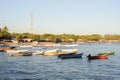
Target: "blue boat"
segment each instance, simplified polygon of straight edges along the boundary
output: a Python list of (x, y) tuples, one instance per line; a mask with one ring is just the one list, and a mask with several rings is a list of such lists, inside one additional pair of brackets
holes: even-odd
[(57, 56), (62, 59), (75, 58), (82, 58), (83, 53), (74, 54), (70, 53), (69, 54), (65, 54), (60, 56)]

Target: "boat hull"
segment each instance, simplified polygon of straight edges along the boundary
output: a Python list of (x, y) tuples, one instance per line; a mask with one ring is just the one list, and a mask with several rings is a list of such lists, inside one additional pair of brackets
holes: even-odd
[(108, 59), (108, 56), (106, 55), (99, 55), (97, 56), (88, 56), (88, 60), (101, 59)]
[(63, 59), (76, 58), (82, 58), (83, 53), (76, 54), (72, 53), (68, 54), (64, 54), (66, 55), (57, 56), (60, 58)]
[(21, 52), (17, 53), (10, 53), (7, 55), (12, 56), (32, 56), (32, 52)]
[(98, 55), (114, 55), (116, 53), (114, 52), (102, 52), (98, 53)]
[(43, 55), (46, 56), (53, 56), (57, 55), (57, 49), (52, 49), (54, 50), (50, 50), (44, 51)]

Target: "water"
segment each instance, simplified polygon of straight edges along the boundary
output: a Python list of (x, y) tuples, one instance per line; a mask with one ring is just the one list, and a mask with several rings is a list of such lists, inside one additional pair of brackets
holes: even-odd
[[(56, 56), (49, 56), (51, 57), (43, 56), (32, 56), (22, 57), (24, 56), (18, 57), (10, 57), (5, 53), (0, 53), (0, 80), (120, 80), (120, 43), (87, 43), (83, 44), (79, 44), (79, 46), (77, 47), (79, 50), (79, 52), (84, 52), (83, 58), (79, 59), (63, 59), (65, 60), (60, 59)], [(88, 54), (95, 55), (99, 52), (103, 51), (101, 52), (108, 51), (115, 51), (115, 55), (111, 55), (108, 60), (94, 60), (88, 61), (86, 57)]]

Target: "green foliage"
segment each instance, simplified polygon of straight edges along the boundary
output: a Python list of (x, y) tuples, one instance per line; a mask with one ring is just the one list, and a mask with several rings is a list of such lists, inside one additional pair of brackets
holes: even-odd
[(108, 34), (104, 36), (104, 39), (107, 40), (120, 40), (120, 35), (116, 34), (112, 35)]
[(69, 42), (69, 40), (71, 40), (78, 41), (76, 40), (80, 39), (85, 42), (94, 41), (100, 41), (101, 39), (108, 40), (106, 41), (111, 40), (116, 40), (120, 41), (120, 35), (116, 34), (106, 34), (106, 35), (102, 37), (102, 36), (98, 34), (86, 35), (81, 35), (67, 34), (61, 34), (57, 35), (51, 34), (46, 33), (41, 35), (37, 34), (25, 33), (10, 33), (9, 34), (8, 29), (6, 26), (2, 28), (0, 28), (0, 39), (8, 39), (10, 36), (14, 38), (21, 39), (28, 38), (39, 41), (39, 40), (44, 39), (46, 39), (50, 41), (56, 42), (60, 42), (64, 41), (65, 42)]
[(0, 39), (6, 39), (10, 38), (10, 33), (8, 32), (8, 28), (6, 26), (2, 28), (0, 28)]

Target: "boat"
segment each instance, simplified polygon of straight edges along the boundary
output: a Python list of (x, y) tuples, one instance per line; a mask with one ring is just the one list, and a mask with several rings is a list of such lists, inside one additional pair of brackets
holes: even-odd
[(101, 59), (108, 59), (108, 55), (101, 55), (91, 56), (90, 54), (86, 57), (88, 57), (88, 60)]
[(99, 52), (98, 55), (114, 55), (116, 53), (113, 51), (109, 52)]
[(24, 49), (26, 50), (6, 50), (8, 54), (9, 53), (17, 53), (24, 52), (28, 52), (28, 50)]
[(62, 49), (61, 52), (65, 53), (69, 53), (73, 52), (77, 53), (78, 51), (78, 49)]
[(32, 52), (19, 52), (17, 53), (8, 53), (9, 56), (32, 56)]
[(68, 54), (67, 54), (59, 56), (59, 58), (63, 59), (76, 58), (82, 58), (83, 53), (74, 54), (70, 53)]
[(70, 52), (72, 53), (58, 53), (58, 57), (65, 56), (69, 55), (76, 54), (75, 52)]
[(8, 46), (6, 47), (0, 47), (0, 52), (6, 52), (8, 50), (12, 50), (16, 48), (17, 47)]
[(44, 55), (44, 51), (45, 53), (44, 49), (43, 51), (36, 51), (33, 53), (31, 54), (34, 55)]
[(59, 49), (51, 49), (53, 50), (48, 50), (44, 51), (44, 54), (42, 55), (48, 56), (52, 56), (57, 55), (57, 50)]
[(0, 49), (0, 52), (6, 52), (6, 50), (2, 49)]
[(77, 44), (63, 44), (60, 46), (67, 47), (75, 47), (79, 45)]
[(18, 47), (23, 48), (32, 48), (34, 46), (30, 45), (21, 45)]

